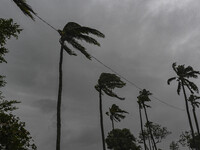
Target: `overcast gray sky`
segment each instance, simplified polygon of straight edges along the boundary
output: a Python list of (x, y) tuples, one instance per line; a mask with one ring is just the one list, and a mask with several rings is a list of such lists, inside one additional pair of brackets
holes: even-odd
[[(47, 21), (56, 28), (62, 29), (67, 22), (76, 22), (84, 26), (95, 28), (104, 33), (106, 37), (105, 39), (97, 39), (101, 42), (101, 47), (96, 47), (83, 43), (87, 48), (88, 52), (141, 88), (145, 88), (151, 91), (153, 95), (163, 101), (180, 108), (185, 108), (182, 94), (180, 97), (176, 92), (177, 83), (167, 84), (167, 79), (175, 75), (171, 67), (172, 63), (191, 65), (195, 70), (200, 70), (200, 54), (199, 50), (200, 46), (200, 1), (194, 0), (85, 0), (27, 0), (38, 15)], [(56, 106), (58, 83), (59, 39), (59, 35), (48, 26), (36, 18), (35, 22), (25, 16), (11, 0), (1, 0), (0, 5), (0, 17), (5, 18), (13, 18), (24, 30), (19, 36), (18, 40), (13, 39), (9, 40), (7, 46), (10, 52), (6, 56), (8, 64), (1, 64), (1, 74), (6, 74), (7, 86), (2, 89), (7, 99), (16, 99), (20, 100), (19, 109), (16, 113), (20, 116), (21, 120), (26, 122), (27, 127), (31, 133), (39, 150), (51, 150), (55, 149), (56, 126)], [(99, 119), (98, 100), (98, 94), (94, 88), (101, 73), (104, 72), (112, 72), (94, 60), (90, 61), (85, 58), (81, 53), (77, 52), (78, 56), (69, 56), (66, 52), (64, 55), (64, 61), (63, 68), (64, 72), (62, 108), (62, 149), (72, 150), (76, 149), (89, 150), (98, 150), (102, 149)], [(186, 111), (182, 111), (168, 106), (153, 98), (150, 104), (152, 108), (148, 110), (150, 120), (168, 128), (172, 133), (163, 143), (158, 145), (158, 147), (169, 150), (169, 143), (173, 140), (177, 140), (182, 131), (189, 130), (189, 125), (187, 120)], [(103, 100), (104, 112), (114, 103), (118, 104), (121, 108), (127, 110), (129, 114), (126, 119), (115, 125), (119, 128), (129, 128), (137, 138), (140, 129), (138, 107), (136, 102), (139, 90), (127, 82), (127, 86), (117, 91), (119, 95), (127, 98), (122, 102), (104, 95)], [(104, 116), (106, 133), (111, 130), (111, 123), (108, 117)], [(199, 86), (199, 79), (194, 82)]]

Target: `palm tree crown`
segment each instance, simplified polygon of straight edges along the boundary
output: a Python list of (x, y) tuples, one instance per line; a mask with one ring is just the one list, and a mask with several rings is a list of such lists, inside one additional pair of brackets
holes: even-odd
[(13, 0), (14, 2), (21, 10), (26, 16), (29, 16), (33, 21), (34, 19), (34, 18), (32, 14), (36, 15), (36, 14), (31, 7), (31, 6), (26, 3), (26, 0)]
[(80, 44), (77, 40), (84, 40), (85, 42), (99, 46), (100, 46), (100, 44), (97, 40), (87, 35), (91, 34), (95, 35), (102, 38), (106, 37), (104, 35), (104, 34), (97, 30), (92, 28), (82, 26), (74, 22), (71, 22), (67, 23), (63, 29), (64, 30), (58, 30), (59, 34), (61, 35), (60, 42), (61, 45), (66, 52), (70, 55), (76, 55), (74, 56), (78, 55), (68, 47), (65, 43), (65, 41), (72, 45), (72, 47), (73, 47), (78, 50), (83, 54), (87, 57), (85, 58), (91, 59), (91, 55), (88, 53), (87, 52), (85, 47)]
[(107, 117), (108, 116), (109, 116), (112, 123), (113, 130), (114, 128), (114, 120), (116, 122), (120, 122), (122, 118), (123, 120), (125, 117), (126, 116), (123, 114), (127, 113), (128, 115), (128, 112), (123, 110), (119, 108), (120, 107), (115, 104), (113, 104), (111, 108), (110, 107), (108, 112), (106, 112)]
[(168, 79), (167, 83), (169, 84), (172, 82), (170, 81), (176, 80), (178, 81), (178, 85), (177, 92), (179, 96), (180, 94), (180, 92), (182, 84), (187, 87), (190, 91), (192, 93), (196, 92), (199, 93), (198, 87), (192, 82), (187, 79), (192, 78), (198, 78), (198, 76), (200, 73), (199, 71), (195, 71), (191, 66), (185, 67), (184, 65), (180, 65), (176, 66), (176, 63), (173, 63), (172, 66), (173, 69), (177, 75), (178, 76), (173, 77), (169, 79)]
[(101, 91), (103, 91), (109, 96), (117, 98), (121, 100), (124, 100), (125, 98), (120, 97), (115, 93), (112, 91), (114, 88), (121, 88), (127, 84), (125, 83), (122, 81), (121, 81), (120, 77), (119, 77), (114, 74), (106, 73), (102, 73), (98, 81), (98, 83), (95, 87), (97, 91), (103, 90)]

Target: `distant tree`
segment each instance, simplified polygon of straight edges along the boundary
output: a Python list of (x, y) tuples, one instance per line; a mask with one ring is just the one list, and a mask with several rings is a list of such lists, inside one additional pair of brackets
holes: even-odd
[(66, 42), (68, 42), (73, 47), (78, 50), (83, 54), (87, 57), (85, 58), (91, 59), (91, 57), (89, 53), (87, 53), (86, 48), (79, 44), (78, 40), (83, 40), (88, 43), (91, 44), (93, 44), (99, 46), (101, 45), (93, 38), (88, 35), (91, 34), (92, 34), (99, 37), (104, 37), (104, 34), (103, 34), (99, 31), (98, 30), (87, 27), (82, 26), (74, 22), (70, 22), (68, 23), (67, 23), (63, 29), (64, 30), (58, 30), (59, 33), (61, 37), (60, 40), (61, 47), (60, 51), (59, 66), (59, 80), (58, 91), (57, 110), (57, 135), (56, 146), (56, 150), (60, 150), (61, 129), (61, 105), (62, 87), (62, 73), (63, 55), (63, 50), (64, 50), (70, 55), (76, 55), (76, 53), (71, 50), (65, 43)]
[(178, 142), (172, 141), (170, 145), (170, 150), (179, 150), (179, 146)]
[(11, 38), (12, 37), (18, 38), (18, 34), (23, 30), (21, 29), (20, 29), (19, 25), (18, 25), (12, 21), (14, 20), (12, 19), (6, 19), (0, 18), (0, 63), (5, 62), (7, 62), (4, 57), (7, 52), (8, 54), (8, 49), (5, 47), (7, 40)]
[[(166, 129), (168, 128), (164, 127), (161, 126), (161, 125), (154, 123), (150, 122), (149, 124), (145, 124), (145, 128), (147, 128), (143, 131), (144, 133), (144, 135), (145, 139), (149, 139), (147, 138), (151, 137), (150, 133), (148, 129), (149, 127), (147, 126), (151, 126), (150, 127), (152, 131), (152, 133), (155, 139), (156, 144), (159, 143), (161, 143), (163, 139), (164, 139), (170, 134), (172, 133)], [(141, 140), (142, 143), (143, 141), (143, 137), (141, 131), (139, 136)]]
[(137, 146), (135, 137), (132, 135), (129, 129), (123, 128), (125, 129), (115, 129), (108, 133), (108, 135), (106, 139), (106, 141), (108, 149), (117, 150), (139, 150), (141, 149), (140, 146)]
[(36, 14), (33, 10), (29, 4), (27, 4), (26, 0), (13, 0), (13, 1), (21, 10), (26, 16), (29, 16), (33, 21), (34, 19), (33, 15), (37, 15)]
[(35, 144), (34, 144), (31, 136), (29, 132), (25, 128), (25, 122), (21, 122), (19, 119), (19, 118), (12, 114), (12, 111), (16, 109), (16, 107), (12, 105), (20, 102), (14, 101), (10, 101), (4, 100), (4, 97), (0, 94), (1, 98), (0, 96), (0, 149), (3, 150), (36, 150), (37, 148)]
[[(144, 145), (144, 149), (147, 150), (146, 139), (145, 138), (143, 124), (142, 114), (141, 110), (143, 109), (143, 105), (142, 105), (141, 101), (138, 100), (137, 102), (139, 106), (139, 111), (140, 121), (141, 133), (143, 141), (141, 143), (145, 144)], [(150, 149), (151, 149), (151, 148), (150, 147)]]
[(199, 92), (198, 87), (194, 83), (189, 80), (189, 78), (198, 78), (198, 76), (200, 73), (199, 71), (195, 71), (191, 66), (186, 67), (183, 65), (178, 65), (177, 67), (175, 62), (174, 64), (173, 62), (172, 67), (175, 72), (177, 76), (173, 77), (169, 79), (168, 79), (167, 83), (169, 84), (174, 80), (178, 81), (178, 85), (177, 90), (178, 95), (180, 95), (180, 92), (182, 88), (185, 100), (186, 109), (189, 122), (190, 127), (192, 134), (193, 140), (195, 136), (194, 134), (194, 131), (190, 114), (189, 110), (188, 101), (186, 93), (185, 87), (192, 93), (197, 92), (197, 93)]
[(114, 129), (114, 120), (116, 122), (120, 122), (122, 118), (123, 120), (125, 117), (124, 113), (125, 114), (126, 113), (127, 115), (128, 112), (123, 110), (119, 108), (120, 107), (115, 104), (113, 104), (111, 108), (110, 107), (108, 112), (106, 112), (107, 117), (108, 116), (109, 116), (112, 123), (112, 129)]
[(191, 94), (188, 100), (189, 101), (190, 101), (192, 108), (194, 118), (197, 130), (198, 135), (200, 136), (200, 133), (198, 121), (196, 114), (196, 107), (199, 108), (200, 102), (196, 101), (199, 99), (200, 99), (200, 97), (197, 96), (192, 94), (192, 96)]
[[(21, 122), (18, 117), (14, 116), (12, 112), (18, 108), (12, 105), (16, 104), (20, 102), (13, 100), (9, 101), (4, 99), (6, 98), (3, 96), (1, 90), (0, 92), (0, 150), (36, 150), (36, 147), (29, 132), (25, 128), (25, 122)], [(4, 59), (5, 53), (9, 52), (8, 51), (5, 47), (7, 40), (13, 37), (17, 38), (19, 33), (23, 30), (15, 23), (14, 24), (12, 19), (6, 19), (0, 18), (0, 63), (6, 62), (5, 57)], [(4, 76), (0, 75), (0, 88), (5, 86), (5, 83)]]
[(107, 95), (111, 97), (114, 97), (120, 100), (124, 100), (126, 98), (119, 97), (115, 92), (114, 94), (113, 89), (117, 88), (121, 88), (125, 86), (125, 84), (119, 77), (114, 74), (106, 73), (102, 73), (100, 76), (99, 80), (98, 78), (98, 83), (95, 87), (95, 88), (99, 93), (99, 103), (100, 117), (100, 121), (102, 137), (103, 149), (104, 150), (106, 150), (105, 141), (104, 129), (103, 122), (103, 117), (102, 102), (102, 98), (103, 92)]
[(146, 119), (146, 121), (147, 127), (149, 131), (148, 132), (150, 133), (151, 139), (153, 143), (153, 145), (155, 149), (156, 150), (157, 150), (156, 142), (155, 141), (152, 131), (151, 126), (148, 124), (152, 123), (149, 121), (146, 108), (151, 107), (148, 105), (144, 103), (149, 102), (151, 101), (149, 97), (149, 96), (153, 94), (148, 91), (149, 90), (143, 89), (143, 90), (139, 92), (139, 96), (137, 97), (138, 99), (138, 104), (139, 102), (144, 110)]

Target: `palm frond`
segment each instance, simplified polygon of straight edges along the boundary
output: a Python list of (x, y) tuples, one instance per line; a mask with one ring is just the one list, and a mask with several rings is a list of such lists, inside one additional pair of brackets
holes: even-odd
[(31, 6), (26, 3), (26, 0), (13, 0), (14, 2), (21, 10), (25, 15), (30, 17), (33, 21), (34, 19), (34, 18), (32, 14), (36, 14), (31, 7)]
[(171, 82), (171, 81), (175, 80), (177, 77), (173, 77), (169, 79), (168, 78), (167, 82), (168, 86)]
[(177, 73), (176, 63), (175, 61), (172, 65), (173, 70)]
[(67, 32), (74, 29), (79, 28), (82, 26), (77, 23), (73, 22), (69, 22), (64, 26), (63, 31), (63, 32)]
[(99, 46), (100, 46), (100, 43), (98, 41), (91, 37), (86, 35), (81, 34), (75, 37), (78, 39), (86, 41), (85, 42)]
[(81, 53), (85, 55), (86, 58), (91, 59), (91, 57), (89, 53), (87, 53), (85, 47), (84, 47), (75, 40), (73, 39), (70, 40), (66, 42), (70, 43), (75, 49), (76, 49), (80, 51)]
[(105, 38), (105, 35), (99, 31), (95, 29), (87, 27), (82, 26), (82, 27), (75, 29), (77, 33), (78, 32), (84, 34), (92, 34), (97, 36), (98, 37)]
[(191, 90), (196, 92), (199, 93), (199, 91), (197, 85), (190, 81), (186, 79), (185, 80), (187, 83), (189, 87), (190, 90), (191, 88)]
[(111, 90), (107, 88), (103, 88), (102, 90), (109, 96), (117, 98), (120, 100), (125, 100), (125, 98), (121, 97), (120, 97), (115, 93)]
[(77, 55), (77, 54), (66, 46), (64, 43), (63, 45), (61, 45), (64, 50), (70, 55), (78, 56)]

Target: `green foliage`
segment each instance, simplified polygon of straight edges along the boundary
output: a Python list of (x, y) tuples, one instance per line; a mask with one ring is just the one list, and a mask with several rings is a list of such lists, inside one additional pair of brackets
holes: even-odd
[(36, 14), (33, 10), (30, 5), (27, 4), (26, 0), (13, 0), (14, 2), (21, 10), (26, 16), (29, 16), (33, 21), (34, 19), (34, 18), (32, 14), (36, 15)]
[(120, 97), (115, 93), (112, 91), (114, 88), (121, 88), (125, 86), (127, 84), (125, 83), (122, 81), (121, 81), (120, 77), (116, 76), (115, 74), (107, 73), (102, 73), (100, 76), (99, 81), (98, 79), (98, 83), (95, 87), (96, 90), (98, 91), (102, 90), (109, 96), (117, 98), (121, 100), (124, 100), (125, 98)]
[(106, 139), (106, 141), (108, 149), (119, 150), (140, 150), (140, 147), (136, 145), (136, 140), (135, 138), (131, 133), (129, 129), (123, 128), (125, 129), (115, 129), (108, 133), (108, 135)]
[(194, 142), (192, 139), (192, 137), (191, 132), (185, 131), (186, 132), (182, 132), (182, 135), (181, 133), (180, 138), (178, 142), (184, 147), (193, 148), (197, 148), (198, 147), (199, 149), (200, 145), (200, 136), (196, 133), (194, 138), (195, 142), (195, 145)]
[[(148, 129), (151, 128), (151, 130), (155, 140), (157, 140), (154, 142), (158, 143), (162, 142), (162, 140), (166, 138), (169, 134), (170, 134), (172, 133), (168, 131), (166, 127), (162, 127), (161, 125), (155, 123), (149, 122), (148, 121), (145, 125), (146, 130), (145, 128), (143, 131), (143, 132), (145, 140), (146, 140), (151, 137), (150, 132)], [(139, 142), (142, 143), (143, 143), (143, 137), (142, 132), (140, 132), (139, 137), (140, 138)]]
[(9, 51), (5, 48), (5, 46), (8, 38), (9, 40), (12, 36), (13, 37), (17, 38), (19, 33), (23, 30), (18, 27), (20, 26), (15, 23), (14, 24), (12, 19), (6, 19), (0, 18), (0, 63), (5, 62), (7, 61), (4, 59), (4, 55)]
[(18, 108), (12, 105), (15, 104), (19, 103), (19, 102), (12, 100), (14, 101), (7, 101), (6, 99), (5, 101), (3, 96), (0, 96), (1, 101), (0, 102), (0, 149), (3, 150), (35, 150), (37, 149), (34, 143), (33, 142), (32, 137), (31, 137), (29, 132), (25, 129), (25, 123), (20, 121), (19, 118), (12, 114), (12, 111)]
[(123, 120), (125, 117), (125, 115), (123, 114), (127, 113), (129, 113), (119, 108), (120, 107), (115, 104), (114, 103), (110, 109), (109, 107), (109, 112), (106, 112), (106, 115), (110, 117), (110, 119), (116, 122), (120, 122), (122, 118)]
[(95, 45), (100, 46), (100, 43), (96, 40), (88, 35), (91, 34), (92, 34), (99, 37), (103, 38), (105, 37), (104, 34), (99, 31), (98, 30), (87, 27), (82, 26), (74, 22), (71, 22), (67, 23), (63, 29), (64, 30), (58, 30), (59, 34), (61, 35), (60, 42), (60, 43), (62, 47), (69, 55), (73, 55), (76, 56), (77, 54), (68, 47), (65, 43), (65, 41), (72, 45), (72, 47), (73, 47), (81, 52), (86, 58), (91, 59), (91, 55), (86, 51), (86, 48), (79, 43), (78, 40), (82, 40), (90, 44), (94, 44)]
[(179, 144), (177, 142), (173, 141), (172, 141), (170, 145), (170, 150), (179, 150)]

